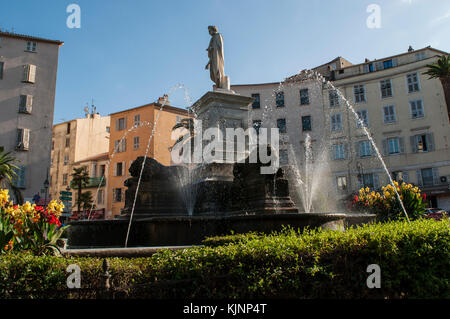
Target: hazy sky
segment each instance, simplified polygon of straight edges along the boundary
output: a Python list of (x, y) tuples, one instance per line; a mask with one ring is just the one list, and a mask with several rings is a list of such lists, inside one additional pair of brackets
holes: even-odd
[[(353, 63), (361, 63), (365, 58), (374, 59), (405, 52), (410, 44), (416, 49), (428, 46), (450, 52), (450, 0), (391, 0), (375, 1), (353, 0), (329, 1), (321, 0), (166, 0), (162, 1), (144, 0), (1, 0), (0, 28), (20, 33), (65, 41), (60, 51), (55, 108), (55, 123), (83, 116), (83, 107), (93, 99), (98, 111), (103, 115), (152, 102), (178, 84), (186, 86), (192, 103), (213, 87), (208, 72), (204, 68), (208, 60), (206, 50), (210, 37), (207, 30), (208, 25), (217, 25), (224, 38), (226, 74), (230, 76), (232, 84), (271, 82), (280, 81), (302, 69), (309, 68), (322, 64), (338, 56), (344, 57)], [(67, 16), (66, 7), (73, 2), (81, 7), (81, 29), (69, 29), (66, 24)], [(381, 28), (368, 28), (366, 22), (370, 14), (366, 10), (370, 4), (378, 4), (381, 10)], [(188, 107), (184, 90), (175, 89), (169, 98), (173, 106)]]

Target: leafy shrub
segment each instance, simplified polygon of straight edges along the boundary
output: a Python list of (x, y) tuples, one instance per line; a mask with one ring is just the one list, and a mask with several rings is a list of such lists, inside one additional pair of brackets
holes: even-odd
[[(228, 235), (221, 246), (219, 238), (206, 240), (215, 247), (198, 247), (174, 251), (164, 250), (148, 258), (110, 258), (113, 290), (125, 292), (121, 297), (136, 298), (346, 298), (449, 298), (450, 274), (450, 220), (421, 219), (413, 222), (399, 221), (354, 227), (344, 232), (315, 230), (307, 230), (301, 233), (289, 228), (270, 235)], [(7, 298), (17, 296), (37, 298), (48, 298), (50, 290), (65, 289), (67, 274), (64, 269), (70, 264), (78, 264), (82, 270), (82, 289), (102, 289), (102, 260), (98, 258), (66, 258), (51, 256), (37, 257), (30, 254), (15, 254), (11, 252), (0, 257), (0, 296)], [(368, 289), (366, 283), (368, 275), (367, 268), (371, 264), (378, 264), (381, 269), (381, 289)], [(59, 297), (71, 295), (58, 294)]]
[(390, 184), (382, 188), (382, 193), (371, 191), (369, 187), (363, 188), (360, 189), (359, 194), (354, 197), (353, 205), (356, 209), (369, 212), (376, 213), (378, 220), (382, 221), (395, 220), (406, 217), (396, 192), (397, 191), (407, 213), (409, 218), (413, 220), (423, 216), (425, 212), (425, 194), (421, 195), (418, 187), (402, 182), (399, 186), (398, 182), (394, 181), (394, 186)]

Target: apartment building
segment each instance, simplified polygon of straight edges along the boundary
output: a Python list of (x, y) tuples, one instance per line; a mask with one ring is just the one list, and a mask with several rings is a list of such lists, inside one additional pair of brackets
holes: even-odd
[(266, 127), (278, 127), (280, 131), (280, 163), (301, 166), (305, 157), (304, 142), (307, 133), (312, 137), (314, 158), (324, 150), (329, 153), (329, 183), (339, 198), (343, 199), (365, 186), (378, 188), (390, 181), (365, 132), (364, 127), (368, 130), (394, 179), (408, 181), (421, 187), (428, 196), (430, 206), (450, 209), (450, 153), (448, 145), (450, 134), (449, 120), (442, 85), (438, 79), (429, 79), (424, 73), (427, 69), (426, 65), (435, 62), (445, 52), (428, 47), (418, 50), (412, 50), (398, 55), (355, 65), (340, 57), (313, 69), (331, 81), (351, 104), (360, 120), (349, 110), (337, 91), (319, 82), (309, 79), (302, 72), (279, 83), (268, 83), (248, 85), (233, 85), (232, 89), (239, 94), (255, 97), (255, 101), (249, 112), (250, 125)]
[[(107, 179), (106, 175), (109, 165), (109, 152), (101, 154), (84, 159), (74, 163), (72, 168), (79, 168), (83, 166), (89, 177), (89, 181), (82, 190), (82, 194), (85, 193), (90, 192), (92, 196), (93, 204), (88, 214), (91, 219), (104, 219), (107, 206), (108, 197), (107, 186), (108, 179)], [(78, 195), (78, 186), (71, 181), (70, 186), (73, 193), (74, 203), (76, 203), (76, 199)]]
[(50, 165), (51, 142), (59, 48), (64, 44), (60, 41), (0, 31), (0, 144), (18, 160), (18, 177), (15, 182), (16, 186), (21, 188), (25, 200), (32, 201), (33, 196), (38, 192), (43, 199), (45, 195), (44, 183), (48, 177)]
[[(85, 117), (57, 124), (53, 126), (53, 133), (51, 151), (50, 186), (50, 197), (53, 199), (59, 199), (61, 191), (68, 191), (72, 192), (72, 200), (71, 207), (75, 204), (77, 190), (71, 184), (73, 169), (74, 167), (78, 167), (82, 164), (90, 168), (97, 162), (97, 169), (89, 171), (91, 178), (98, 178), (101, 170), (99, 165), (105, 165), (103, 156), (109, 152), (110, 120), (110, 116), (103, 116), (93, 112), (87, 113)], [(95, 181), (100, 179), (92, 179), (90, 183), (90, 188), (95, 186)], [(105, 178), (102, 183), (106, 183)]]
[(436, 62), (439, 57), (448, 53), (429, 47), (418, 50), (410, 49), (405, 53), (372, 61), (367, 60), (363, 63), (346, 67), (331, 74), (334, 84), (352, 104), (361, 121), (349, 110), (333, 90), (324, 87), (324, 111), (331, 142), (331, 159), (333, 163), (333, 178), (340, 193), (344, 196), (366, 186), (377, 188), (388, 183), (389, 179), (364, 131), (364, 126), (369, 131), (379, 150), (394, 180), (403, 180), (419, 186), (428, 196), (430, 206), (450, 209), (450, 192), (449, 188), (450, 170), (450, 152), (449, 148), (450, 128), (443, 88), (438, 79), (430, 79), (424, 73), (427, 69), (426, 65)]
[(125, 189), (124, 182), (130, 177), (129, 170), (132, 163), (137, 157), (145, 155), (148, 147), (147, 156), (155, 159), (163, 165), (171, 165), (170, 147), (176, 142), (171, 139), (172, 128), (183, 118), (189, 117), (187, 110), (171, 106), (166, 96), (159, 98), (157, 102), (144, 105), (111, 114), (111, 130), (109, 152), (111, 161), (110, 168), (107, 173), (108, 183), (108, 197), (106, 218), (111, 219), (120, 214), (125, 202)]

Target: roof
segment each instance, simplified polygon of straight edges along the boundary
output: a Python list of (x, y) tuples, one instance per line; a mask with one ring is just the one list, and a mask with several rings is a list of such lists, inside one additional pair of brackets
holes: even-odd
[(60, 46), (64, 44), (65, 43), (59, 40), (52, 40), (44, 38), (33, 36), (15, 33), (11, 32), (3, 31), (0, 30), (0, 36), (15, 38), (27, 40), (32, 40), (49, 43), (56, 44)]
[(109, 154), (108, 152), (87, 158), (74, 163), (75, 164), (86, 162), (92, 161), (105, 160), (109, 159)]
[(363, 65), (371, 62), (380, 61), (388, 59), (390, 59), (406, 55), (414, 53), (423, 51), (428, 49), (436, 52), (440, 54), (448, 55), (450, 53), (433, 48), (430, 46), (424, 48), (403, 53), (391, 56), (385, 57), (379, 59), (369, 60), (368, 62), (364, 62), (357, 64), (352, 65), (347, 67), (341, 68), (343, 69), (352, 68), (354, 67)]
[(110, 116), (126, 112), (137, 109), (151, 106), (158, 107), (162, 108), (162, 110), (171, 111), (183, 114), (188, 115), (188, 110), (172, 106), (168, 105), (164, 105), (164, 107), (162, 104), (155, 102), (153, 103), (151, 103), (135, 107), (130, 108), (125, 110), (112, 113), (109, 114)]

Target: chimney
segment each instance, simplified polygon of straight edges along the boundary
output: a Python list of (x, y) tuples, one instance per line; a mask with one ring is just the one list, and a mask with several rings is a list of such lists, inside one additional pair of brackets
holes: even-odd
[(163, 96), (158, 98), (158, 102), (156, 103), (163, 105), (168, 105), (169, 107), (170, 103), (170, 100), (169, 102), (168, 96), (169, 95), (165, 94)]

